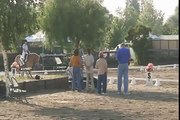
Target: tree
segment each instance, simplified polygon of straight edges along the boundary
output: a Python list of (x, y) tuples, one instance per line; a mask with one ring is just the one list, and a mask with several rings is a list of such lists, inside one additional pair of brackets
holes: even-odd
[(126, 6), (124, 12), (124, 31), (128, 32), (129, 29), (134, 27), (137, 23), (138, 17), (139, 19), (140, 10), (140, 6), (138, 0), (126, 0)]
[(109, 30), (106, 31), (106, 37), (107, 47), (111, 49), (115, 48), (117, 45), (123, 42), (124, 42), (124, 34), (125, 34), (123, 30), (123, 27), (124, 23), (123, 19), (121, 19), (117, 17), (113, 17), (112, 22), (109, 26)]
[(37, 3), (34, 2), (34, 0), (1, 0), (0, 3), (0, 49), (3, 55), (4, 67), (5, 73), (5, 77), (6, 79), (9, 78), (9, 71), (8, 64), (7, 51), (10, 50), (16, 46), (17, 46), (17, 41), (22, 39), (26, 34), (30, 33), (38, 27), (33, 23), (36, 23), (36, 15)]
[(175, 10), (174, 15), (170, 16), (167, 20), (163, 27), (163, 34), (170, 35), (178, 35), (179, 33), (179, 6), (177, 6)]
[(114, 17), (114, 19), (112, 21), (111, 28), (109, 32), (108, 31), (109, 35), (108, 33), (110, 39), (108, 40), (109, 46), (110, 48), (114, 47), (118, 44), (120, 44), (120, 43), (125, 41), (125, 37), (127, 34), (129, 29), (134, 27), (137, 23), (138, 18), (140, 13), (140, 10), (138, 0), (126, 0), (126, 6), (123, 12), (120, 8), (118, 9), (117, 10), (118, 16), (119, 14), (118, 18)]
[(131, 46), (133, 49), (136, 55), (137, 60), (136, 62), (138, 63), (135, 63), (139, 65), (143, 65), (147, 64), (148, 58), (148, 49), (151, 49), (152, 48), (152, 44), (150, 40), (149, 38), (148, 40), (149, 34), (149, 33), (151, 30), (151, 29), (146, 27), (142, 25), (139, 25), (135, 26), (136, 27), (130, 29), (128, 32), (128, 37), (127, 35), (126, 39), (129, 43), (130, 41), (132, 42), (132, 46)]
[(45, 32), (47, 36), (47, 38), (48, 44), (52, 44), (57, 43), (65, 47), (69, 47), (69, 42), (68, 43), (67, 37), (71, 42), (73, 47), (69, 48), (78, 48), (81, 42), (83, 46), (89, 47), (93, 47), (93, 48), (101, 46), (102, 40), (102, 36), (104, 32), (106, 26), (106, 22), (108, 19), (108, 14), (107, 16), (108, 11), (103, 7), (101, 5), (97, 0), (61, 0), (47, 0), (45, 4), (44, 13), (42, 19), (42, 28)]
[(163, 15), (162, 11), (158, 11), (154, 9), (153, 2), (153, 0), (141, 0), (141, 10), (140, 15), (138, 20), (138, 24), (143, 25), (147, 27), (151, 28), (153, 34), (157, 34), (158, 35), (162, 34), (163, 25), (163, 21), (164, 13)]

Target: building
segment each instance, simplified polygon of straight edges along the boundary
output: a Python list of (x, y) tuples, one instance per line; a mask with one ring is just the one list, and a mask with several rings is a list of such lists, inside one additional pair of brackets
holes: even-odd
[(153, 35), (149, 36), (152, 38), (152, 46), (153, 48), (149, 50), (151, 53), (149, 57), (153, 60), (154, 63), (159, 64), (176, 64), (178, 63), (179, 55), (179, 35), (162, 35), (158, 36)]

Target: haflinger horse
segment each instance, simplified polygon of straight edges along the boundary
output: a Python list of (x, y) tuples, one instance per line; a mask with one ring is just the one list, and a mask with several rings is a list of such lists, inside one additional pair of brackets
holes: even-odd
[[(26, 67), (32, 68), (34, 64), (35, 65), (37, 63), (39, 63), (40, 57), (38, 54), (34, 53), (30, 53), (27, 58), (27, 60), (25, 64), (26, 64)], [(21, 67), (20, 59), (21, 55), (17, 55), (15, 58), (15, 60), (20, 66)]]
[(22, 66), (21, 62), (20, 58), (21, 60), (20, 56), (21, 58), (21, 55), (17, 55), (15, 58), (14, 62), (18, 62), (17, 63), (20, 67), (20, 71), (21, 69), (22, 68), (27, 68), (32, 69), (35, 64), (38, 63), (39, 63), (40, 57), (38, 54), (34, 53), (30, 53), (27, 58), (27, 60), (25, 64), (25, 66)]

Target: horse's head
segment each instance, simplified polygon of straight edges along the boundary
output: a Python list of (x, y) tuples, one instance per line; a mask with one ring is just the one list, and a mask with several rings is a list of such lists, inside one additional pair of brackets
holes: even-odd
[(19, 66), (20, 64), (20, 56), (22, 55), (18, 55), (16, 56), (14, 61), (18, 63)]

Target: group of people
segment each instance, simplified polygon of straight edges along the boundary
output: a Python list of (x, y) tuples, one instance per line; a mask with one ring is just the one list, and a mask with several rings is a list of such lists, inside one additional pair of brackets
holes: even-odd
[[(84, 55), (82, 57), (81, 52), (79, 49), (75, 49), (73, 54), (70, 59), (69, 66), (73, 67), (72, 68), (72, 89), (74, 92), (77, 88), (78, 91), (82, 91), (83, 89), (83, 84), (82, 80), (83, 76), (82, 77), (83, 73), (82, 71), (83, 67), (85, 68), (86, 78), (86, 91), (98, 91), (96, 92), (100, 94), (104, 94), (106, 93), (107, 85), (107, 79), (108, 65), (106, 60), (102, 51), (99, 52), (99, 58), (95, 61), (90, 49), (88, 48), (86, 52), (88, 53)], [(119, 64), (118, 63), (118, 68), (117, 75), (118, 73), (117, 79), (118, 77), (118, 82), (117, 86), (118, 92), (119, 95), (123, 93), (126, 95), (130, 94), (128, 91), (128, 70), (129, 62), (131, 59), (130, 51), (128, 47), (123, 43), (122, 43), (120, 48), (118, 48), (116, 54), (116, 58)], [(30, 53), (28, 48), (27, 41), (25, 40), (22, 46), (22, 54), (21, 56), (24, 63), (27, 61), (28, 54)], [(93, 74), (94, 74), (94, 61), (95, 63), (95, 69), (97, 69), (98, 76), (97, 85), (95, 85)], [(122, 92), (122, 80), (124, 80), (124, 92)], [(94, 87), (97, 86), (97, 89)], [(16, 64), (12, 64), (15, 65), (16, 67)]]
[[(87, 92), (92, 92), (96, 91), (95, 85), (97, 88), (99, 94), (104, 93), (106, 93), (107, 83), (107, 62), (104, 57), (102, 52), (99, 53), (99, 59), (96, 61), (95, 68), (99, 69), (98, 70), (98, 78), (97, 85), (94, 84), (97, 83), (94, 80), (93, 73), (94, 75), (94, 63), (95, 61), (93, 56), (91, 52), (91, 49), (88, 48), (87, 50), (87, 54), (81, 57), (80, 58), (79, 49), (75, 49), (74, 52), (75, 53), (71, 56), (69, 65), (72, 67), (72, 89), (73, 91), (77, 89), (78, 91), (82, 91), (83, 89), (83, 85), (82, 81), (83, 77), (82, 74), (83, 74), (82, 70), (84, 66), (86, 77), (86, 88), (85, 88)], [(101, 90), (102, 88), (102, 92)]]
[[(73, 54), (70, 59), (69, 66), (73, 67), (72, 68), (72, 90), (74, 91), (77, 89), (79, 92), (83, 90), (83, 85), (82, 80), (83, 76), (82, 75), (82, 71), (83, 67), (85, 68), (86, 78), (86, 85), (85, 89), (87, 92), (90, 91), (97, 91), (98, 94), (104, 94), (108, 91), (106, 91), (107, 87), (107, 79), (108, 65), (103, 53), (103, 51), (100, 51), (98, 56), (100, 57), (95, 61), (93, 56), (91, 52), (91, 49), (87, 49), (87, 54), (80, 58), (79, 49), (75, 49)], [(130, 51), (128, 47), (123, 43), (122, 43), (120, 48), (118, 49), (116, 54), (116, 58), (119, 64), (118, 65), (118, 84), (117, 86), (119, 95), (123, 93), (125, 94), (123, 95), (127, 95), (131, 94), (128, 92), (128, 69), (129, 61), (131, 58)], [(94, 61), (95, 63), (95, 69), (97, 69), (98, 76), (97, 83), (97, 90), (95, 87), (93, 73), (94, 75)], [(124, 78), (124, 92), (122, 92), (122, 78)]]

